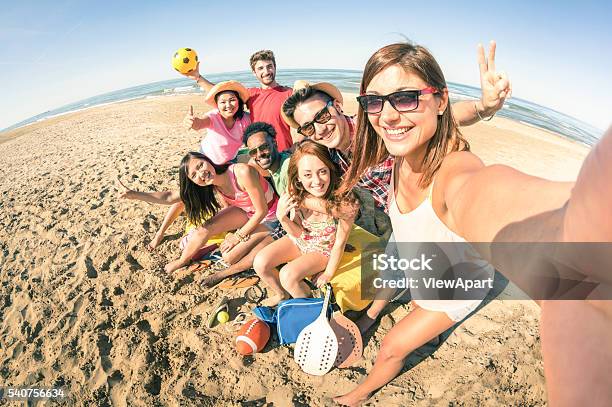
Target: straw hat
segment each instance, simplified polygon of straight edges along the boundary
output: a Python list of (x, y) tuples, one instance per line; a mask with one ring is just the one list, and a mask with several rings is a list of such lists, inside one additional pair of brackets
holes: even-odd
[(231, 80), (218, 83), (212, 87), (205, 97), (205, 102), (212, 106), (216, 107), (215, 97), (218, 93), (229, 90), (237, 92), (241, 100), (246, 103), (249, 98), (249, 93), (247, 89), (239, 82), (234, 80)]
[[(308, 87), (320, 91), (329, 95), (332, 99), (337, 100), (341, 105), (343, 102), (343, 98), (341, 92), (335, 86), (330, 83), (324, 82), (310, 84), (308, 81), (302, 80), (297, 80), (294, 84), (293, 89), (293, 93), (301, 89)], [(298, 128), (299, 124), (291, 117), (287, 116), (281, 107), (281, 115), (286, 123), (290, 126), (294, 128)]]

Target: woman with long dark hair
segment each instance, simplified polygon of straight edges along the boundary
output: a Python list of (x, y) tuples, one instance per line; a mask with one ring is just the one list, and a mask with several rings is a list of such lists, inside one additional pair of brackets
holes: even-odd
[[(204, 246), (210, 237), (224, 232), (235, 231), (227, 234), (220, 248), (224, 256), (232, 256), (225, 260), (229, 263), (241, 258), (274, 229), (277, 225), (275, 214), (278, 198), (270, 184), (260, 175), (256, 169), (246, 164), (232, 164), (218, 165), (205, 155), (197, 152), (190, 152), (182, 159), (179, 171), (180, 191), (170, 191), (147, 193), (126, 189), (121, 193), (121, 197), (162, 204), (173, 204), (181, 202), (184, 206), (188, 220), (196, 227), (187, 235), (183, 245), (183, 251), (180, 258), (166, 265), (166, 271), (173, 271), (188, 264), (200, 248)], [(223, 209), (216, 194), (220, 195), (227, 205)]]

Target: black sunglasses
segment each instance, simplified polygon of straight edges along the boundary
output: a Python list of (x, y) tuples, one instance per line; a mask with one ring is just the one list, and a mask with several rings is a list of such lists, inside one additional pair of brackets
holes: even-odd
[(248, 151), (249, 156), (253, 157), (256, 156), (258, 151), (263, 152), (269, 152), (271, 149), (270, 143), (266, 142)]
[(323, 124), (328, 122), (332, 117), (329, 111), (329, 107), (331, 107), (333, 103), (333, 100), (329, 100), (323, 109), (322, 109), (317, 113), (312, 121), (310, 121), (299, 127), (296, 131), (306, 137), (311, 137), (315, 132), (315, 128), (314, 123)]
[(395, 110), (399, 112), (406, 112), (415, 110), (418, 108), (420, 95), (429, 94), (436, 94), (440, 92), (434, 87), (429, 87), (421, 90), (408, 90), (395, 92), (387, 95), (373, 95), (363, 94), (357, 97), (357, 100), (365, 112), (369, 114), (375, 114), (380, 113), (383, 109), (385, 101), (388, 101)]

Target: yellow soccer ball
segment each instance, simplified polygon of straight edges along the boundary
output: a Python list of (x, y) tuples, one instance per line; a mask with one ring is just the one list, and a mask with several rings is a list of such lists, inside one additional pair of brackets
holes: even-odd
[(193, 49), (189, 48), (179, 48), (174, 54), (172, 58), (172, 65), (175, 70), (182, 74), (186, 74), (195, 69), (198, 61), (197, 53)]

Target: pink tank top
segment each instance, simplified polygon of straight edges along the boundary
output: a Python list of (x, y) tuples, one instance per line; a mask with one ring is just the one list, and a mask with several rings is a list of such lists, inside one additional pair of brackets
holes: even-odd
[(228, 129), (225, 124), (222, 117), (216, 109), (207, 114), (211, 122), (207, 128), (207, 133), (203, 138), (200, 145), (200, 151), (212, 160), (214, 163), (219, 165), (224, 164), (236, 157), (238, 151), (242, 144), (242, 138), (245, 130), (251, 123), (250, 115), (245, 112), (241, 118), (236, 120), (232, 128)]
[[(234, 171), (234, 164), (229, 166), (228, 171), (234, 192), (234, 196), (233, 198), (226, 195), (219, 191), (229, 205), (238, 207), (245, 211), (249, 217), (253, 216), (255, 212), (255, 209), (248, 193), (239, 188)], [(268, 212), (263, 220), (264, 221), (269, 221), (276, 220), (276, 210), (278, 199), (273, 189), (267, 180), (260, 174), (259, 178), (268, 206)]]

